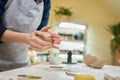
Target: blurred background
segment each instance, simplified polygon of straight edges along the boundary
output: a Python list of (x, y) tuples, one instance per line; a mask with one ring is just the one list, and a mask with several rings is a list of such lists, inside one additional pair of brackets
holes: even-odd
[[(94, 54), (101, 59), (105, 59), (105, 64), (110, 64), (110, 65), (114, 63), (115, 54), (111, 54), (111, 48), (110, 43), (111, 45), (111, 40), (113, 37), (113, 35), (107, 30), (108, 26), (108, 25), (112, 25), (120, 22), (120, 5), (119, 7), (120, 0), (51, 0), (51, 8), (49, 21), (48, 25), (52, 25), (53, 26), (51, 30), (52, 31), (62, 36), (62, 41), (60, 46), (60, 50), (51, 49), (48, 52), (36, 52), (41, 54), (39, 54), (37, 54), (40, 60), (42, 61), (46, 61), (48, 57), (44, 56), (48, 54), (53, 54), (57, 55), (62, 58), (62, 62), (66, 62), (67, 56), (68, 51), (71, 51), (73, 55), (72, 58), (73, 58), (73, 62), (83, 62), (83, 58), (85, 54)], [(120, 57), (117, 59), (118, 61), (120, 58)], [(119, 53), (120, 55), (120, 50)], [(120, 64), (115, 64), (118, 65)], [(44, 53), (42, 54), (40, 53)]]

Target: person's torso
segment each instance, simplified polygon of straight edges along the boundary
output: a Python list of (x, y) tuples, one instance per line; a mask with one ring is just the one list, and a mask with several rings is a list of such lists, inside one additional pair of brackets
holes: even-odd
[(43, 7), (44, 3), (42, 2), (41, 1), (38, 5), (34, 0), (8, 0), (8, 1), (5, 7), (5, 12), (4, 21), (6, 25), (6, 27), (12, 30), (21, 32), (26, 33), (30, 33), (37, 28), (40, 24), (42, 19), (43, 11)]
[[(4, 22), (7, 28), (14, 31), (25, 33), (30, 33), (37, 28), (40, 24), (42, 18), (43, 10), (43, 4), (44, 6), (43, 2), (41, 2), (38, 4), (35, 3), (34, 0), (8, 0), (8, 1), (5, 7)], [(9, 65), (10, 68), (10, 65), (14, 67), (16, 66), (12, 64), (18, 64), (16, 65), (23, 64), (27, 64), (28, 60), (27, 59), (27, 53), (28, 51), (27, 46), (26, 44), (22, 44), (14, 43), (2, 42), (4, 43), (0, 44), (0, 65), (4, 66)], [(6, 70), (8, 68), (7, 66)], [(16, 67), (18, 67), (17, 65)], [(1, 69), (1, 66), (0, 67)]]

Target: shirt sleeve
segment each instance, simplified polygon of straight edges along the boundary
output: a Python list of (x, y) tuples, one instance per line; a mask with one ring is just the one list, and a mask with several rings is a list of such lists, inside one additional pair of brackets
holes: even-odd
[(37, 30), (41, 30), (40, 29), (48, 24), (49, 15), (50, 7), (51, 7), (50, 0), (44, 0), (44, 7), (42, 19), (41, 23), (37, 29)]
[(0, 40), (1, 38), (1, 37), (5, 31), (7, 29), (3, 23), (3, 17), (5, 10), (4, 9), (5, 5), (7, 2), (7, 0), (0, 0)]

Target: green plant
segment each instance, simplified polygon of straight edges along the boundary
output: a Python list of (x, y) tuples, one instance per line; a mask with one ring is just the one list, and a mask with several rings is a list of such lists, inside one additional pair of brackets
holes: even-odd
[(108, 26), (107, 30), (113, 35), (113, 38), (111, 40), (111, 53), (115, 53), (115, 50), (119, 47), (120, 43), (120, 21), (119, 23), (113, 24)]
[(72, 15), (72, 11), (70, 11), (70, 9), (62, 7), (57, 7), (56, 11), (55, 9), (54, 11), (56, 15), (64, 15), (71, 16)]

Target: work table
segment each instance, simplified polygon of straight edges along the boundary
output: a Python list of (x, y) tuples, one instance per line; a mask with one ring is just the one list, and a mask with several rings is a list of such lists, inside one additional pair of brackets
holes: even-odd
[(113, 76), (120, 76), (120, 67), (118, 66), (114, 66), (106, 65), (101, 69), (94, 69), (86, 66), (85, 64), (81, 63), (82, 64), (70, 65), (66, 64), (56, 65), (59, 66), (64, 67), (60, 69), (61, 68), (57, 69), (59, 68), (50, 68), (50, 66), (54, 66), (55, 65), (41, 64), (32, 66), (21, 68), (8, 71), (2, 72), (0, 74), (0, 80), (9, 80), (11, 78), (14, 80), (18, 79), (17, 78), (17, 75), (24, 74), (26, 74), (38, 76), (42, 77), (42, 78), (38, 80), (74, 80), (74, 77), (72, 76), (67, 75), (65, 72), (65, 70), (69, 70), (75, 73), (88, 74), (92, 75), (94, 76), (96, 80), (104, 80), (104, 76), (105, 74), (109, 74)]

